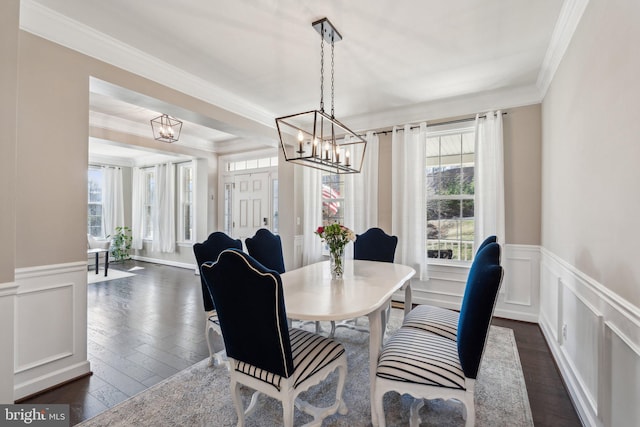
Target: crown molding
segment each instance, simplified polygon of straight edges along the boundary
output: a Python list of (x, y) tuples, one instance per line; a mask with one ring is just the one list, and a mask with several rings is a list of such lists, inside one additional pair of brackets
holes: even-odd
[(359, 131), (385, 128), (393, 126), (474, 114), (494, 110), (512, 108), (541, 103), (542, 99), (538, 89), (534, 84), (523, 87), (506, 88), (483, 92), (427, 102), (369, 114), (347, 117), (341, 120), (351, 128)]
[(96, 30), (82, 23), (69, 18), (32, 0), (20, 0), (20, 29), (91, 57), (118, 67), (219, 107), (268, 127), (274, 128), (273, 114), (258, 108), (239, 97), (194, 75)]
[(545, 97), (549, 87), (560, 63), (565, 54), (571, 40), (586, 8), (590, 0), (565, 0), (563, 4), (557, 21), (544, 59), (540, 70), (536, 84), (540, 92), (541, 100)]

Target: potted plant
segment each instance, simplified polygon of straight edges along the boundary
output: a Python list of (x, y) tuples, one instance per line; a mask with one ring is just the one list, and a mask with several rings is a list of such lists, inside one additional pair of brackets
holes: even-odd
[(126, 226), (118, 226), (115, 230), (116, 232), (112, 238), (112, 242), (110, 247), (110, 251), (113, 258), (115, 262), (122, 261), (130, 259), (130, 251), (132, 242), (132, 238), (131, 229)]

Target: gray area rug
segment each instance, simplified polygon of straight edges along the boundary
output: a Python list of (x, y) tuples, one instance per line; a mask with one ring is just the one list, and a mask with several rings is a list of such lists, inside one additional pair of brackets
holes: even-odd
[[(219, 367), (208, 367), (204, 360), (143, 392), (81, 424), (83, 427), (104, 426), (236, 426), (237, 419), (229, 388), (229, 377), (226, 369)], [(475, 402), (477, 426), (503, 426), (507, 427), (533, 426), (533, 422), (523, 375), (512, 329), (492, 326), (476, 386)], [(324, 420), (323, 426), (371, 426), (370, 414), (368, 362), (368, 334), (339, 327), (335, 337), (346, 347), (348, 358), (348, 371), (344, 397), (349, 413), (343, 416), (337, 414)], [(423, 426), (463, 426), (462, 405), (455, 401), (432, 400), (427, 402), (420, 412)], [(385, 398), (385, 413), (388, 426), (409, 426), (409, 409), (413, 399), (407, 395), (401, 396), (396, 393), (386, 393)], [(265, 396), (261, 396), (257, 410), (246, 421), (247, 426), (275, 426), (282, 425), (281, 403)], [(332, 374), (324, 383), (311, 389), (300, 396), (317, 406), (330, 406), (335, 395), (336, 375)], [(400, 323), (401, 310), (394, 310), (388, 330), (394, 330)], [(310, 416), (296, 410), (295, 425), (301, 425), (312, 420)], [(246, 388), (243, 393), (247, 404), (252, 391)]]

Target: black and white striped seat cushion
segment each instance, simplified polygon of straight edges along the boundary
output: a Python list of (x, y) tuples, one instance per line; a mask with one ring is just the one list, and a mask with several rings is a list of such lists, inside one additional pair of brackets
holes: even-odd
[[(292, 376), (295, 388), (321, 369), (333, 362), (345, 352), (344, 347), (338, 342), (311, 332), (295, 328), (289, 330), (292, 353), (294, 369)], [(244, 362), (239, 361), (235, 361), (235, 370), (254, 377), (272, 385), (278, 390), (280, 389), (282, 377)]]
[(459, 313), (455, 311), (430, 305), (419, 305), (413, 309), (405, 318), (403, 322), (403, 327), (410, 327), (427, 331), (435, 334), (455, 341), (457, 338), (457, 332)]
[(386, 343), (380, 356), (376, 375), (381, 378), (404, 382), (466, 390), (464, 374), (460, 364), (456, 341), (418, 329), (401, 327)]

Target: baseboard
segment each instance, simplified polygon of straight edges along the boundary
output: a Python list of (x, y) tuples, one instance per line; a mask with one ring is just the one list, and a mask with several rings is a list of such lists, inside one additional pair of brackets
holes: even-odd
[(91, 373), (89, 361), (83, 361), (40, 376), (14, 385), (14, 399), (19, 400), (23, 399), (31, 395), (38, 394), (47, 389), (53, 388), (74, 379), (87, 375)]
[(196, 264), (186, 263), (176, 261), (146, 257), (136, 255), (132, 255), (130, 259), (158, 264), (165, 265), (182, 268), (196, 270), (197, 268)]

